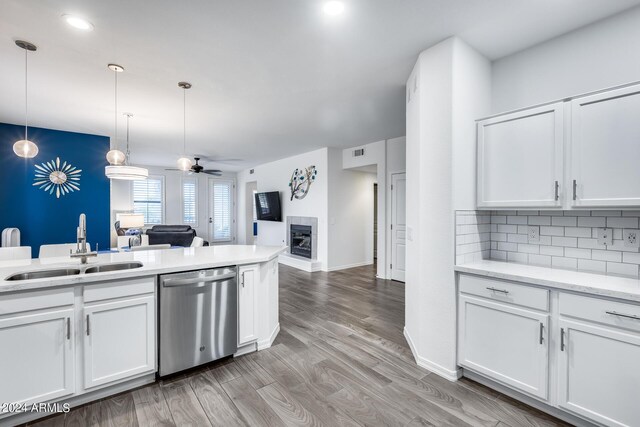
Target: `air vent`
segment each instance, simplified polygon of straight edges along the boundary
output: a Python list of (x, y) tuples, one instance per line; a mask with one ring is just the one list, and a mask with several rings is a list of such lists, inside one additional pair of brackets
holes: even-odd
[(250, 169), (250, 173), (249, 171), (250, 174), (254, 174), (254, 169)]
[(365, 153), (364, 148), (359, 148), (361, 149), (357, 149), (353, 150), (353, 157), (357, 157), (364, 156)]

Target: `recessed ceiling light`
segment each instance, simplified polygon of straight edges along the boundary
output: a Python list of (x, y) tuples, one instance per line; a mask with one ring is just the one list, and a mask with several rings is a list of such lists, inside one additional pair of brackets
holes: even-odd
[(69, 25), (77, 29), (85, 31), (92, 31), (94, 28), (93, 24), (85, 19), (72, 15), (66, 14), (62, 15), (62, 19)]
[(331, 0), (333, 1), (327, 1), (324, 5), (323, 9), (326, 14), (329, 15), (334, 16), (339, 15), (343, 13), (345, 7), (343, 2), (339, 1)]

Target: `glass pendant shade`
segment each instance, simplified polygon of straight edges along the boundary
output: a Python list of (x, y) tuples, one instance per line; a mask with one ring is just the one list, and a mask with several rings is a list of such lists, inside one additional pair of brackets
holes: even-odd
[(178, 159), (177, 163), (178, 169), (182, 170), (183, 171), (188, 171), (190, 170), (192, 166), (192, 160), (186, 157), (182, 157)]
[(15, 142), (13, 146), (13, 150), (16, 155), (20, 157), (27, 158), (34, 158), (38, 154), (39, 150), (35, 143), (26, 139), (24, 139)]
[(123, 165), (125, 161), (125, 155), (122, 151), (115, 149), (116, 150), (111, 150), (107, 153), (106, 158), (110, 165)]

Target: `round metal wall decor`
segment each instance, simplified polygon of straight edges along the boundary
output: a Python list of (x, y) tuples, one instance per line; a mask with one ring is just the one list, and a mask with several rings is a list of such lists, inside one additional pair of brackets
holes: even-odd
[(290, 180), (289, 185), (291, 192), (291, 196), (290, 200), (297, 199), (303, 199), (308, 193), (310, 186), (316, 180), (317, 171), (315, 166), (310, 166), (303, 169), (295, 169)]
[(82, 170), (75, 167), (66, 161), (61, 164), (59, 157), (55, 159), (41, 164), (35, 164), (35, 176), (33, 185), (46, 192), (59, 198), (74, 191), (80, 191), (80, 180)]

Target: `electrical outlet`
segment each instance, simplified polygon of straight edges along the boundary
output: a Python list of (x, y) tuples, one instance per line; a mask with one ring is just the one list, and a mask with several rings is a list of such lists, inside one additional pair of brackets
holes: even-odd
[(623, 235), (624, 247), (629, 248), (633, 248), (637, 249), (640, 248), (640, 230), (627, 229), (623, 230)]
[(531, 243), (539, 243), (540, 239), (539, 226), (528, 226), (528, 242)]
[(599, 228), (597, 232), (597, 237), (599, 246), (600, 245), (611, 246), (613, 242), (613, 230), (609, 228)]

